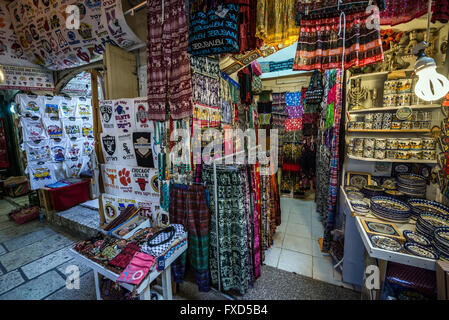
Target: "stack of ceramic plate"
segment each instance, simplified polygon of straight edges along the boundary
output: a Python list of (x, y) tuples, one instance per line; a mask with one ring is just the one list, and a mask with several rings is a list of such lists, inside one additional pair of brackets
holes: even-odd
[(421, 198), (425, 197), (426, 191), (427, 181), (425, 177), (420, 175), (412, 174), (400, 174), (397, 178), (397, 182), (398, 190), (402, 192), (408, 196), (414, 197)]
[(449, 218), (449, 207), (446, 206), (440, 203), (434, 201), (422, 199), (410, 199), (406, 202), (410, 205), (412, 212), (412, 216), (415, 216), (417, 218), (420, 214), (425, 213), (431, 213), (443, 216)]
[(347, 195), (348, 199), (352, 201), (353, 200), (362, 200), (364, 199), (364, 195), (360, 192), (354, 191), (349, 191), (351, 192), (347, 192)]
[(359, 200), (352, 200), (351, 203), (351, 205), (354, 211), (362, 215), (368, 214), (370, 210), (369, 207), (369, 203), (365, 202), (367, 201)]
[(378, 186), (372, 185), (368, 185), (363, 187), (361, 192), (366, 196), (364, 197), (370, 198), (374, 196), (380, 196), (384, 195), (385, 188)]
[(409, 206), (405, 203), (399, 200), (393, 198), (380, 196), (375, 196), (370, 199), (371, 206), (371, 210), (372, 214), (379, 218), (389, 221), (401, 223), (406, 223), (409, 219), (411, 214), (411, 210)]
[(449, 227), (449, 218), (437, 214), (431, 213), (423, 213), (419, 215), (416, 224), (416, 231), (422, 234), (431, 240), (435, 239), (434, 238), (434, 229), (441, 227)]
[(434, 244), (441, 257), (442, 257), (447, 260), (449, 260), (449, 227), (439, 227), (434, 230)]
[(407, 242), (411, 242), (419, 244), (425, 247), (431, 247), (432, 245), (431, 241), (421, 234), (418, 233), (410, 230), (404, 230), (403, 233), (404, 237), (406, 238)]

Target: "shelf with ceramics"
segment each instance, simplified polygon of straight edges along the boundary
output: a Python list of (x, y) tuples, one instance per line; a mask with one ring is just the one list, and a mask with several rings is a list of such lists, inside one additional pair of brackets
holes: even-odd
[(385, 161), (397, 163), (414, 163), (433, 164), (437, 164), (437, 160), (433, 160), (413, 159), (404, 159), (386, 158), (380, 159), (359, 157), (351, 155), (348, 155), (348, 158), (355, 160), (372, 162), (379, 161)]
[[(372, 112), (393, 111), (395, 111), (399, 109), (404, 108), (404, 106), (392, 106), (388, 107), (384, 106), (386, 107), (369, 108), (349, 111), (349, 114), (365, 113)], [(408, 106), (409, 108), (413, 110), (428, 109), (436, 109), (441, 108), (441, 104), (432, 104), (424, 105), (426, 104), (423, 104), (419, 105), (412, 105)]]

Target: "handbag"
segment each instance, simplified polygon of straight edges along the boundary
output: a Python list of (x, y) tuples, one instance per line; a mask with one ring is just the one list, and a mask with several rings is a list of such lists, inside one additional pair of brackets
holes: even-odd
[(128, 265), (125, 269), (120, 275), (117, 280), (117, 282), (122, 282), (131, 284), (135, 285), (139, 285), (146, 276), (151, 268), (155, 260), (153, 256), (140, 252), (136, 252)]
[(185, 233), (184, 228), (181, 224), (173, 224), (168, 227), (163, 229), (156, 233), (148, 239), (146, 243), (142, 246), (141, 251), (150, 255), (157, 257), (165, 253), (171, 247), (175, 240), (185, 237)]
[(314, 71), (312, 75), (311, 80), (309, 84), (309, 86), (306, 92), (305, 99), (306, 104), (320, 104), (322, 100), (323, 94), (323, 87), (320, 73), (318, 71)]

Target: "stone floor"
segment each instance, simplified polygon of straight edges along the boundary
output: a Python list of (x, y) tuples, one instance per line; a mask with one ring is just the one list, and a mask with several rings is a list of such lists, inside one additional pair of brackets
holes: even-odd
[[(79, 237), (68, 233), (59, 227), (45, 222), (36, 220), (20, 226), (9, 220), (7, 214), (18, 205), (13, 204), (26, 204), (26, 199), (14, 198), (16, 199), (0, 200), (0, 300), (18, 299), (49, 300), (91, 300), (95, 299), (93, 272), (75, 262), (68, 253), (68, 249)], [(302, 275), (296, 270), (282, 270), (265, 265), (262, 269), (262, 275), (245, 295), (236, 299), (360, 299), (360, 293)], [(222, 295), (213, 291), (206, 293), (199, 293), (193, 279), (188, 279), (181, 285), (175, 299), (225, 299)], [(66, 268), (71, 264), (78, 265), (80, 272), (80, 290), (74, 289), (70, 290), (66, 288)], [(292, 208), (289, 200), (282, 200), (282, 208)], [(293, 210), (283, 210), (291, 214)]]

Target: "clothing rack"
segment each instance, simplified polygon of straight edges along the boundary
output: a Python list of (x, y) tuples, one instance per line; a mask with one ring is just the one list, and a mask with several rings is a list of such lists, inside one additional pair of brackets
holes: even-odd
[[(219, 240), (218, 235), (218, 198), (217, 183), (216, 166), (216, 162), (224, 160), (241, 154), (247, 151), (244, 150), (238, 152), (227, 155), (219, 158), (213, 159), (213, 169), (214, 191), (214, 201), (216, 233), (216, 242), (217, 246), (216, 255), (217, 261), (218, 277), (218, 290), (221, 294), (221, 281), (220, 258)], [(247, 150), (250, 151), (257, 150), (262, 146), (259, 145)]]

